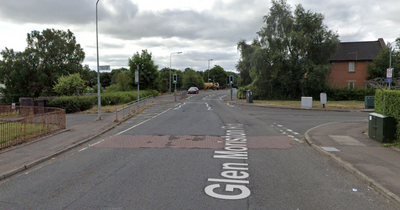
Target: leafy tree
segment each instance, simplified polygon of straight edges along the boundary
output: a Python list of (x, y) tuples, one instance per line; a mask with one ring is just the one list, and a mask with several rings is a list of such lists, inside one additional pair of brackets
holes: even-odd
[(227, 76), (225, 71), (221, 66), (217, 65), (214, 66), (214, 67), (209, 70), (206, 70), (203, 76), (203, 80), (205, 81), (209, 80), (208, 79), (209, 76), (210, 82), (212, 82), (221, 84), (225, 84), (227, 81)]
[(25, 51), (23, 52), (15, 52), (11, 49), (7, 48), (1, 52), (3, 59), (4, 60), (0, 60), (0, 83), (4, 83), (5, 87), (0, 89), (0, 90), (4, 96), (4, 100), (6, 103), (17, 102), (19, 99), (19, 97), (36, 97), (40, 95), (41, 91), (41, 82), (37, 76), (38, 73), (32, 58), (31, 54)]
[(76, 74), (71, 74), (67, 76), (62, 76), (58, 78), (58, 80), (57, 84), (53, 87), (54, 92), (61, 96), (66, 96), (79, 95), (85, 92), (86, 87), (85, 85), (85, 81), (81, 78), (79, 73), (74, 73)]
[[(380, 51), (379, 55), (374, 59), (372, 64), (368, 65), (367, 66), (369, 77), (366, 79), (382, 78), (386, 78), (386, 71), (389, 67), (390, 45), (389, 47), (384, 49)], [(394, 70), (393, 71), (393, 77), (400, 77), (400, 54), (398, 50), (399, 49), (399, 45), (392, 50), (391, 66)], [(398, 44), (400, 40), (398, 37), (397, 42)]]
[(0, 81), (6, 85), (4, 92), (9, 101), (18, 101), (17, 97), (33, 97), (53, 95), (53, 87), (59, 77), (65, 75), (76, 73), (83, 73), (82, 63), (85, 56), (82, 48), (76, 41), (75, 37), (71, 31), (65, 31), (50, 29), (46, 29), (41, 33), (38, 31), (33, 31), (27, 35), (27, 46), (23, 52), (16, 53), (12, 50), (6, 49), (1, 52), (3, 59), (0, 63)]
[(183, 75), (182, 84), (183, 82), (182, 88), (187, 89), (191, 87), (195, 87), (202, 88), (204, 87), (204, 82), (200, 74), (192, 69), (188, 68), (186, 68)]
[[(111, 76), (109, 72), (100, 72), (100, 79), (101, 87), (105, 88), (106, 87), (110, 86), (111, 84)], [(97, 81), (96, 79), (96, 83), (97, 85)]]
[(121, 71), (121, 72), (117, 74), (116, 84), (118, 87), (120, 92), (121, 91), (128, 91), (133, 90), (133, 86), (131, 84), (131, 79), (132, 77), (131, 72), (125, 71)]
[(257, 33), (258, 38), (253, 40), (253, 44), (247, 45), (244, 40), (239, 41), (238, 45), (238, 49), (241, 53), (241, 59), (236, 67), (240, 73), (241, 79), (240, 83), (244, 85), (251, 83), (255, 96), (261, 98), (296, 98), (302, 95), (311, 95), (315, 92), (322, 91), (326, 86), (327, 77), (330, 69), (329, 58), (332, 53), (336, 50), (336, 47), (339, 42), (338, 35), (328, 29), (323, 23), (323, 15), (306, 10), (301, 5), (297, 5), (294, 13), (285, 0), (273, 0), (269, 14), (264, 17), (265, 26)]
[[(116, 84), (117, 82), (117, 78), (120, 73), (124, 72), (128, 72), (129, 70), (125, 68), (120, 68), (118, 69), (113, 69), (110, 74), (111, 80), (111, 84)], [(128, 76), (127, 74), (126, 76)]]
[(170, 69), (165, 67), (159, 71), (159, 78), (157, 82), (159, 85), (159, 92), (165, 93), (169, 91), (169, 85)]
[[(148, 53), (148, 51), (146, 50), (142, 50), (142, 53), (136, 52), (129, 60), (129, 64), (130, 70), (132, 75), (135, 75), (135, 72), (137, 68), (138, 65), (139, 67), (140, 75), (140, 79), (139, 81), (141, 90), (142, 89), (151, 89), (158, 90), (159, 88), (157, 81), (159, 76), (158, 71), (158, 66), (154, 64), (154, 62), (152, 59), (152, 53)], [(132, 77), (132, 84), (135, 84), (135, 79), (136, 78)]]
[(66, 32), (61, 30), (47, 29), (41, 33), (38, 31), (34, 31), (27, 35), (27, 43), (28, 45), (25, 51), (29, 52), (33, 59), (38, 74), (37, 76), (41, 82), (41, 89), (42, 87), (41, 95), (52, 95), (52, 89), (59, 76), (82, 72), (82, 63), (85, 57), (83, 50), (80, 45), (76, 41), (74, 34), (69, 30)]

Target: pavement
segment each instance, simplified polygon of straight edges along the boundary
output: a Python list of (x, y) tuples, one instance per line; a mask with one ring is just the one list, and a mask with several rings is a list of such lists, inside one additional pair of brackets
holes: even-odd
[[(338, 122), (320, 125), (309, 130), (305, 134), (305, 140), (311, 147), (326, 156), (364, 181), (372, 188), (384, 196), (400, 208), (400, 150), (392, 147), (383, 147), (381, 143), (368, 137), (366, 133), (368, 129), (368, 121), (347, 121), (345, 122)], [(98, 115), (67, 114), (67, 129), (39, 139), (17, 146), (0, 151), (0, 180), (6, 179), (12, 176), (55, 157), (89, 141), (118, 126), (121, 122), (115, 122), (115, 114), (103, 114), (103, 120), (96, 120)], [(294, 107), (272, 106), (248, 103), (244, 100), (240, 100), (235, 97), (230, 101), (228, 96), (224, 99), (229, 103), (241, 106), (252, 106), (285, 109), (292, 109), (340, 112), (373, 112), (373, 109), (362, 109), (352, 110), (319, 108), (308, 108)], [(154, 102), (159, 104), (164, 103), (175, 103), (180, 101), (185, 97), (178, 97), (176, 102), (173, 94), (159, 96), (154, 98)]]

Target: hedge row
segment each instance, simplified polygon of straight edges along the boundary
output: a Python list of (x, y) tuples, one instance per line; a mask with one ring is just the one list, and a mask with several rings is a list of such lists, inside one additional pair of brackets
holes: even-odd
[[(86, 95), (84, 96), (68, 96), (58, 97), (48, 102), (47, 106), (60, 108), (65, 109), (67, 113), (72, 113), (82, 111), (89, 109), (98, 104), (98, 95)], [(115, 105), (127, 103), (137, 100), (137, 91), (131, 91), (127, 92), (119, 92), (101, 93), (101, 106), (110, 105)], [(143, 98), (149, 96), (157, 96), (159, 91), (151, 90), (146, 91), (140, 91), (140, 97)]]
[(396, 139), (400, 141), (400, 123), (398, 123), (400, 120), (400, 111), (399, 107), (400, 101), (400, 91), (398, 90), (390, 90), (384, 89), (382, 90), (376, 90), (375, 94), (374, 103), (374, 112), (377, 113), (391, 117), (395, 118), (397, 126), (396, 129)]
[[(369, 88), (365, 89), (356, 89), (342, 88), (338, 88), (332, 87), (334, 88), (329, 88), (325, 90), (325, 92), (329, 101), (363, 101), (365, 100), (365, 96), (371, 96), (375, 95), (375, 94), (374, 90)], [(242, 92), (250, 88), (250, 86), (246, 86), (248, 87), (242, 87), (238, 88), (237, 97), (240, 99), (244, 99), (245, 97)], [(313, 97), (314, 100), (319, 100), (320, 98), (319, 92), (318, 94), (314, 95), (306, 95), (309, 97)], [(291, 98), (282, 99), (280, 96), (279, 98), (273, 99), (271, 100), (296, 100)], [(255, 94), (254, 98), (267, 98), (264, 96), (259, 96), (255, 95), (258, 93), (254, 92), (253, 93)], [(298, 100), (300, 100), (302, 96), (298, 96)]]

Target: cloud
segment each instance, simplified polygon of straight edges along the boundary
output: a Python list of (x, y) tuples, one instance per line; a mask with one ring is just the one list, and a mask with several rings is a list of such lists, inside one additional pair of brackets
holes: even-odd
[[(0, 0), (1, 7), (0, 8), (0, 16), (1, 18), (14, 23), (21, 23), (25, 24), (29, 23), (40, 24), (56, 24), (79, 25), (91, 24), (95, 22), (96, 14), (96, 1), (94, 0), (45, 0), (14, 1), (4, 0)], [(129, 0), (101, 0), (98, 4), (99, 21), (112, 18), (118, 22), (123, 22), (133, 18), (138, 11), (138, 6)]]

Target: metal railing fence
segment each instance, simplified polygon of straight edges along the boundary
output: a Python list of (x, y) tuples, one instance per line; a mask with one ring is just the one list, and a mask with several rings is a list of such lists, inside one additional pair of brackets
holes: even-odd
[(141, 97), (139, 101), (137, 100), (133, 101), (126, 104), (121, 105), (116, 107), (116, 111), (115, 112), (116, 116), (115, 121), (117, 122), (121, 120), (123, 120), (131, 115), (132, 115), (139, 112), (141, 107), (143, 108), (146, 106), (146, 102), (148, 106), (148, 104), (154, 103), (154, 96), (147, 96), (149, 97), (142, 98)]
[(0, 106), (0, 149), (2, 149), (16, 145), (27, 141), (56, 131), (61, 130), (66, 128), (66, 113), (64, 109), (45, 107), (10, 106)]

